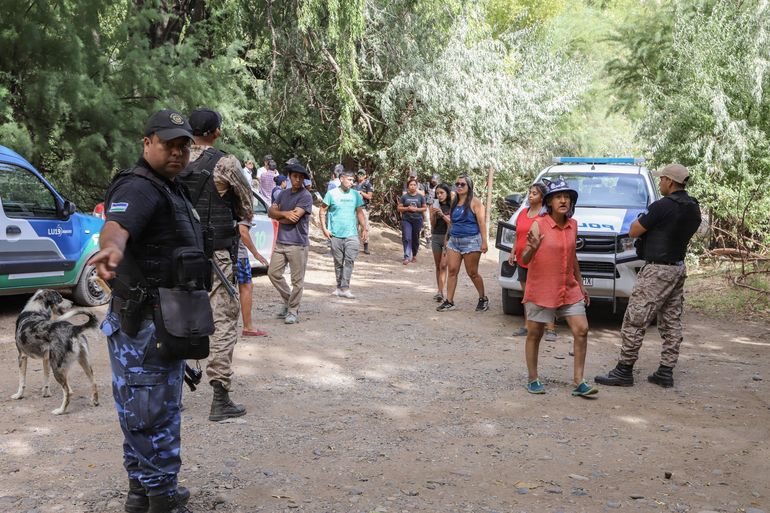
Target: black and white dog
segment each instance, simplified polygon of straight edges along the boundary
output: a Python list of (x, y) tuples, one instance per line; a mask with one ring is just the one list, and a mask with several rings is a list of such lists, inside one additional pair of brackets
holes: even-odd
[[(11, 396), (12, 399), (22, 399), (26, 385), (26, 374), (28, 357), (42, 359), (44, 375), (43, 397), (50, 397), (49, 381), (51, 367), (55, 380), (62, 386), (63, 400), (60, 407), (51, 412), (56, 415), (65, 413), (70, 401), (72, 391), (67, 380), (68, 372), (73, 363), (77, 360), (90, 380), (92, 392), (91, 401), (94, 406), (98, 406), (98, 394), (90, 359), (88, 342), (83, 332), (88, 329), (96, 327), (98, 322), (93, 314), (80, 310), (70, 310), (72, 303), (53, 290), (44, 289), (36, 292), (27, 303), (17, 319), (15, 337), (18, 354), (19, 376), (19, 388), (17, 393)], [(76, 325), (66, 320), (78, 315), (88, 316), (86, 324)]]

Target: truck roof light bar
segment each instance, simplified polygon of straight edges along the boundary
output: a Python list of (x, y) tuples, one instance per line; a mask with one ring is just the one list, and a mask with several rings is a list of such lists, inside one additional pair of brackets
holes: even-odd
[(558, 164), (626, 164), (641, 165), (645, 162), (645, 158), (625, 157), (571, 157), (555, 156), (553, 159), (553, 163)]

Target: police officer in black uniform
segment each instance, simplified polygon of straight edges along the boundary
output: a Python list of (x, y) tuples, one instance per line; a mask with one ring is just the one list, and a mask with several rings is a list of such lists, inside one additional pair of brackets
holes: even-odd
[(89, 261), (96, 265), (98, 275), (109, 282), (114, 292), (109, 313), (102, 324), (102, 330), (107, 336), (112, 372), (114, 398), (124, 439), (124, 466), (129, 476), (129, 491), (124, 510), (130, 513), (191, 513), (185, 506), (190, 492), (176, 485), (180, 468), (180, 408), (185, 369), (184, 355), (168, 355), (159, 337), (157, 314), (159, 291), (178, 289), (182, 280), (193, 289), (206, 288), (204, 267), (195, 272), (195, 265), (184, 267), (200, 275), (180, 278), (178, 248), (187, 248), (186, 255), (203, 253), (203, 241), (200, 224), (182, 186), (174, 178), (188, 165), (190, 146), (193, 139), (189, 122), (180, 114), (172, 110), (163, 110), (154, 114), (147, 122), (143, 140), (143, 155), (133, 167), (119, 173), (109, 187), (105, 200), (106, 222), (100, 234), (100, 251)]
[(698, 202), (687, 194), (685, 187), (689, 177), (687, 168), (678, 164), (670, 164), (651, 174), (660, 177), (659, 188), (663, 198), (650, 204), (647, 212), (632, 223), (629, 233), (630, 237), (638, 237), (637, 255), (646, 262), (638, 275), (624, 318), (621, 330), (622, 346), (618, 364), (606, 376), (596, 376), (595, 382), (611, 386), (633, 386), (633, 369), (648, 326), (657, 315), (657, 326), (663, 342), (659, 368), (648, 376), (648, 381), (665, 388), (674, 386), (673, 369), (677, 363), (682, 339), (683, 292), (686, 273), (684, 260), (689, 242), (702, 222)]

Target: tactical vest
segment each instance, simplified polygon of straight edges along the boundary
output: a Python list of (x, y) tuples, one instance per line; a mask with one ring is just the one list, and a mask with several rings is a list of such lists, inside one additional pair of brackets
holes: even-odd
[(684, 260), (689, 241), (700, 225), (701, 219), (698, 201), (686, 194), (667, 195), (660, 201), (669, 200), (675, 202), (678, 207), (674, 216), (645, 233), (644, 254), (647, 260), (659, 261), (673, 263)]
[(112, 193), (119, 184), (129, 180), (148, 180), (161, 194), (167, 201), (173, 217), (154, 219), (152, 230), (147, 230), (140, 240), (129, 240), (126, 252), (126, 256), (118, 267), (117, 272), (116, 294), (120, 296), (120, 289), (135, 286), (143, 282), (147, 288), (173, 287), (172, 272), (172, 255), (175, 249), (182, 247), (194, 247), (203, 250), (203, 239), (199, 222), (196, 218), (191, 204), (180, 190), (175, 191), (162, 179), (147, 168), (137, 165), (136, 167), (122, 171), (113, 179), (106, 194), (105, 206), (110, 204)]
[(238, 242), (235, 207), (235, 194), (231, 188), (224, 196), (220, 196), (213, 179), (214, 169), (218, 161), (226, 154), (210, 146), (176, 178), (186, 185), (190, 193), (191, 201), (200, 217), (204, 235), (206, 254), (213, 255), (213, 250), (232, 249)]

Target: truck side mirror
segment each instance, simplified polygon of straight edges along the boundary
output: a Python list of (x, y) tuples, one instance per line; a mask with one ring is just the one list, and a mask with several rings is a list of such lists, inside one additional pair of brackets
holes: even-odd
[(61, 208), (61, 217), (66, 220), (76, 212), (76, 205), (68, 200), (65, 200)]
[(523, 202), (523, 195), (519, 194), (512, 194), (504, 198), (504, 202), (515, 210), (521, 206)]

